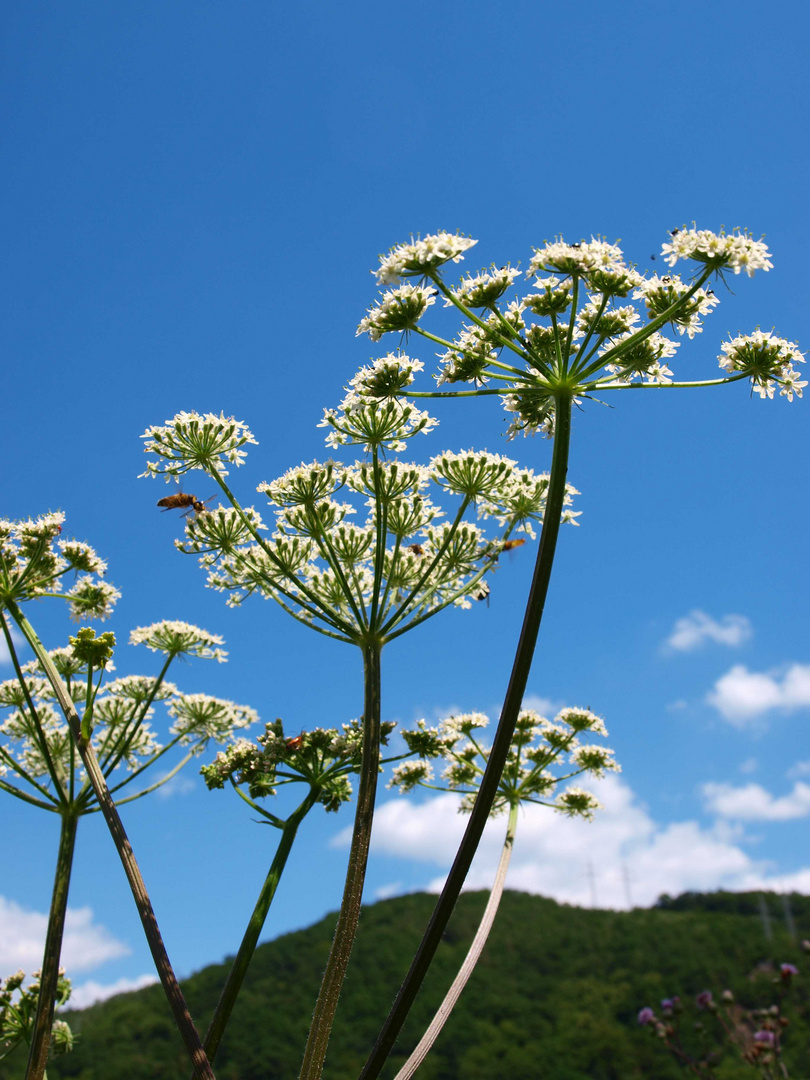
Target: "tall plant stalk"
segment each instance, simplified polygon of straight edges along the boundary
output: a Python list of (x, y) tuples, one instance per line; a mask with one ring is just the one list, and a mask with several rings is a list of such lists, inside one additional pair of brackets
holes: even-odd
[(458, 852), (416, 954), (370, 1055), (360, 1075), (360, 1080), (370, 1080), (378, 1076), (392, 1048), (438, 948), (478, 846), (497, 792), (499, 782), (508, 754), (526, 687), (544, 609), (563, 511), (570, 445), (572, 399), (570, 394), (559, 393), (556, 397), (554, 445), (546, 506), (536, 562), (518, 644), (499, 722), (485, 773)]
[(361, 775), (348, 865), (341, 905), (333, 941), (311, 1023), (300, 1074), (300, 1080), (318, 1080), (322, 1073), (329, 1039), (359, 920), (371, 833), (380, 759), (381, 685), (381, 644), (374, 640), (365, 644), (363, 650), (364, 676), (364, 738)]
[(492, 889), (479, 926), (463, 963), (434, 1017), (415, 1049), (396, 1075), (395, 1080), (410, 1080), (424, 1060), (440, 1034), (477, 964), (487, 940), (500, 904), (513, 848), (519, 808), (516, 801), (510, 808), (505, 840)]
[(61, 827), (54, 881), (40, 981), (40, 989), (26, 1072), (26, 1079), (44, 1078), (48, 1058), (59, 972), (59, 965), (78, 820), (78, 816), (69, 810), (60, 812)]
[[(83, 736), (81, 720), (54, 664), (30, 623), (15, 602), (6, 600), (7, 609), (27, 640), (52, 687), (70, 730), (125, 871), (154, 961), (174, 1018), (199, 1080), (216, 1080), (168, 957), (149, 896), (125, 830), (90, 742)], [(40, 1070), (28, 1071), (25, 1080), (43, 1080), (44, 1062)]]

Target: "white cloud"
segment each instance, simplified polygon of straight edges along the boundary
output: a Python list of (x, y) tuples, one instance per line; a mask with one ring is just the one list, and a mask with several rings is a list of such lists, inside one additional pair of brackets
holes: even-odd
[(798, 781), (790, 794), (776, 798), (760, 785), (752, 783), (739, 788), (725, 783), (706, 783), (702, 789), (708, 810), (722, 817), (739, 821), (787, 821), (807, 816), (810, 812), (810, 786)]
[(144, 974), (133, 979), (121, 978), (111, 984), (101, 984), (91, 980), (73, 988), (67, 1009), (83, 1009), (121, 993), (134, 991), (158, 982), (157, 976), (153, 974)]
[[(507, 886), (586, 906), (592, 903), (592, 881), (598, 906), (616, 908), (653, 903), (661, 893), (677, 894), (687, 890), (775, 888), (767, 863), (754, 860), (737, 842), (740, 832), (723, 821), (708, 830), (692, 820), (663, 825), (654, 821), (626, 783), (612, 775), (589, 785), (605, 805), (591, 823), (563, 817), (544, 807), (528, 806), (522, 811)], [(400, 798), (383, 804), (376, 815), (372, 845), (376, 853), (448, 868), (467, 820), (457, 813), (458, 800), (454, 795), (442, 794), (418, 804)], [(502, 843), (506, 820), (500, 817), (488, 825), (467, 883), (470, 889), (490, 888)], [(810, 886), (810, 868), (791, 876), (792, 887)], [(423, 887), (439, 891), (444, 878), (433, 877)]]
[[(47, 914), (26, 909), (12, 900), (0, 896), (0, 972), (11, 972), (20, 968), (28, 973), (41, 967), (47, 924)], [(94, 922), (92, 908), (85, 907), (76, 909), (67, 908), (61, 962), (69, 976), (76, 972), (90, 970), (109, 960), (127, 955), (130, 951), (127, 945), (119, 941), (104, 927)]]
[(786, 774), (787, 777), (792, 779), (797, 777), (810, 775), (810, 760), (806, 760), (804, 761), (800, 761), (790, 768)]
[(750, 774), (756, 771), (758, 767), (758, 763), (757, 759), (753, 757), (749, 757), (739, 765), (739, 771), (745, 774)]
[(157, 795), (163, 799), (167, 799), (177, 795), (181, 796), (186, 795), (195, 790), (197, 785), (193, 779), (189, 776), (180, 773), (157, 789)]
[(677, 651), (692, 651), (710, 641), (718, 644), (735, 647), (750, 639), (753, 633), (750, 621), (746, 616), (733, 614), (725, 615), (718, 621), (696, 608), (686, 616), (677, 620), (671, 633), (664, 644), (667, 649)]
[(743, 665), (735, 665), (715, 683), (706, 700), (718, 710), (724, 718), (736, 726), (743, 727), (758, 720), (766, 713), (775, 709), (789, 712), (799, 708), (810, 707), (810, 665), (794, 664), (785, 670), (780, 679), (779, 672), (759, 673), (750, 671)]
[[(4, 635), (0, 633), (0, 666), (11, 664), (11, 658), (6, 640)], [(24, 640), (16, 630), (12, 629), (11, 634), (12, 642), (19, 659), (21, 653), (28, 649)]]

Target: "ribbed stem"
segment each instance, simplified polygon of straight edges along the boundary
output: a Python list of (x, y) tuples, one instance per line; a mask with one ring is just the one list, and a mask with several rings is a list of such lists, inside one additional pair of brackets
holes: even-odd
[(436, 952), (467, 874), (488, 818), (508, 754), (526, 687), (545, 603), (564, 505), (569, 452), (572, 402), (570, 396), (559, 395), (556, 401), (554, 446), (546, 505), (537, 558), (520, 636), (498, 726), (482, 782), (459, 849), (418, 950), (359, 1079), (372, 1080), (378, 1076), (396, 1039)]
[(71, 810), (60, 812), (61, 827), (54, 882), (40, 980), (40, 988), (26, 1072), (26, 1080), (44, 1080), (49, 1050), (57, 989), (59, 966), (76, 835), (79, 817)]
[(205, 1037), (204, 1049), (211, 1063), (215, 1058), (221, 1038), (227, 1025), (257, 944), (299, 826), (317, 800), (319, 793), (318, 789), (312, 789), (300, 806), (292, 813), (283, 826), (281, 839), (251, 916), (240, 947), (232, 965)]
[(380, 645), (374, 642), (364, 646), (364, 731), (361, 773), (350, 853), (342, 901), (332, 945), (312, 1019), (299, 1080), (319, 1080), (322, 1074), (328, 1043), (359, 920), (372, 826), (380, 757), (381, 685)]
[(502, 897), (514, 841), (519, 806), (516, 802), (510, 809), (505, 840), (491, 893), (480, 923), (464, 961), (458, 973), (433, 1019), (415, 1049), (396, 1075), (395, 1080), (410, 1080), (422, 1063), (435, 1042), (454, 1008), (479, 959), (492, 927)]

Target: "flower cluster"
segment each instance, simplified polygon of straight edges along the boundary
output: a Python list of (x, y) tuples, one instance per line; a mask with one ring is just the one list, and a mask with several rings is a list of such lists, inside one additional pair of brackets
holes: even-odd
[(444, 232), (439, 232), (393, 247), (386, 256), (380, 256), (380, 266), (376, 273), (377, 279), (380, 284), (394, 283), (402, 278), (411, 276), (422, 277), (449, 261), (458, 262), (463, 259), (463, 253), (478, 242), (470, 238)]
[(662, 254), (669, 266), (673, 266), (680, 260), (686, 259), (705, 264), (715, 270), (729, 269), (735, 274), (745, 271), (752, 278), (756, 270), (769, 271), (772, 267), (767, 246), (762, 241), (755, 241), (746, 233), (735, 229), (730, 235), (721, 230), (719, 234), (706, 230), (693, 229), (673, 229), (671, 242), (663, 244)]
[[(32, 1037), (40, 990), (39, 971), (34, 972), (32, 980), (24, 986), (25, 973), (20, 970), (0, 982), (0, 1061), (20, 1045), (29, 1044)], [(54, 1057), (68, 1053), (73, 1049), (75, 1036), (67, 1022), (58, 1018), (52, 1023), (49, 1052)], [(71, 980), (66, 977), (63, 969), (59, 969), (55, 1003), (57, 1007), (65, 1007), (72, 993)]]
[[(718, 233), (694, 228), (673, 231), (661, 254), (670, 266), (683, 259), (693, 263), (695, 278), (686, 281), (674, 273), (644, 276), (627, 263), (620, 247), (599, 237), (570, 244), (560, 237), (535, 250), (525, 275), (533, 281), (535, 291), (509, 300), (508, 293), (517, 283), (518, 271), (508, 266), (465, 277), (455, 287), (444, 282), (438, 269), (446, 259), (431, 262), (426, 250), (420, 258), (407, 244), (393, 250), (386, 282), (410, 273), (428, 277), (430, 287), (405, 286), (387, 293), (360, 324), (358, 331), (377, 340), (387, 332), (408, 330), (442, 346), (437, 384), (471, 383), (478, 393), (499, 392), (511, 419), (508, 434), (554, 433), (557, 395), (589, 397), (598, 391), (634, 386), (695, 385), (678, 383), (668, 364), (679, 343), (666, 336), (667, 327), (690, 339), (702, 331), (702, 321), (720, 301), (706, 283), (714, 274), (768, 271), (772, 265), (766, 245), (739, 231)], [(761, 396), (801, 396), (803, 386), (794, 365), (804, 359), (795, 344), (759, 332), (724, 344), (719, 364), (728, 376), (707, 381), (718, 383), (749, 376), (753, 387)], [(437, 293), (469, 319), (450, 341), (422, 329), (421, 321)], [(380, 392), (407, 395), (410, 377), (391, 378)]]
[(781, 395), (792, 401), (794, 394), (800, 397), (807, 382), (799, 379), (799, 372), (793, 367), (793, 363), (805, 363), (804, 357), (796, 344), (757, 329), (752, 335), (737, 337), (721, 345), (722, 353), (718, 358), (721, 368), (731, 373), (740, 372), (750, 377), (753, 389), (762, 398), (773, 398), (777, 385)]
[(228, 654), (220, 647), (224, 642), (222, 637), (208, 632), (192, 624), (175, 620), (164, 620), (149, 626), (133, 629), (130, 634), (130, 645), (145, 644), (148, 649), (154, 652), (162, 652), (171, 657), (186, 655), (225, 662)]
[[(265, 732), (253, 742), (240, 738), (218, 754), (212, 764), (202, 767), (201, 772), (209, 789), (222, 789), (228, 780), (235, 785), (245, 785), (252, 799), (276, 796), (279, 787), (296, 782), (305, 782), (318, 792), (318, 802), (329, 812), (334, 812), (352, 797), (352, 787), (348, 775), (360, 771), (363, 741), (362, 722), (355, 720), (338, 728), (314, 728), (291, 737), (285, 733), (282, 721), (278, 719), (266, 725)], [(394, 724), (390, 722), (383, 722), (381, 734), (382, 745), (386, 745)]]
[(196, 413), (192, 411), (179, 413), (163, 425), (149, 427), (142, 437), (145, 441), (144, 451), (157, 456), (157, 460), (149, 461), (142, 476), (151, 477), (162, 475), (172, 478), (196, 469), (200, 469), (223, 476), (229, 474), (226, 465), (241, 466), (247, 454), (241, 447), (258, 443), (244, 423), (221, 415)]
[[(534, 536), (533, 524), (543, 519), (549, 477), (518, 468), (514, 461), (493, 454), (469, 452), (439, 454), (427, 467), (378, 457), (347, 466), (335, 461), (305, 463), (259, 487), (275, 510), (275, 530), (265, 539), (254, 526), (239, 543), (218, 543), (209, 527), (211, 513), (188, 522), (182, 551), (199, 555), (212, 587), (228, 593), (231, 604), (238, 604), (254, 592), (275, 599), (299, 619), (322, 630), (324, 623), (345, 640), (359, 640), (373, 625), (387, 635), (450, 604), (469, 607), (471, 598), (483, 596), (482, 576), (494, 568), (504, 543), (515, 530)], [(405, 413), (412, 407), (389, 401), (372, 401), (346, 415), (354, 422), (367, 415), (379, 432), (391, 412)], [(482, 528), (463, 519), (475, 507), (480, 518), (496, 518), (501, 535), (488, 537)], [(450, 519), (432, 499), (430, 487), (462, 501)], [(365, 506), (365, 520), (350, 520)], [(577, 514), (566, 510), (570, 521)]]
[[(523, 801), (548, 806), (568, 816), (579, 816), (590, 819), (601, 804), (591, 793), (571, 784), (553, 798), (553, 793), (559, 784), (585, 773), (599, 778), (607, 771), (618, 770), (612, 751), (599, 744), (581, 743), (579, 737), (583, 732), (603, 736), (607, 734), (603, 720), (588, 710), (566, 707), (551, 721), (532, 710), (522, 710), (519, 715), (509, 754), (492, 810), (495, 814)], [(408, 748), (419, 760), (405, 762), (395, 768), (389, 785), (405, 793), (417, 786), (462, 793), (461, 811), (471, 811), (489, 756), (489, 749), (482, 744), (478, 733), (488, 725), (488, 718), (483, 713), (466, 713), (448, 717), (432, 728), (422, 719), (414, 729), (401, 732)], [(435, 782), (431, 759), (442, 758), (446, 763), (439, 783)]]
[[(211, 738), (222, 743), (259, 718), (254, 710), (202, 694), (182, 694), (173, 683), (143, 675), (128, 675), (100, 683), (98, 675), (113, 670), (110, 634), (88, 637), (94, 633), (86, 629), (71, 639), (71, 647), (52, 650), (48, 655), (75, 706), (92, 742), (100, 767), (109, 778), (114, 796), (176, 745), (191, 747), (182, 763), (147, 790), (167, 781), (192, 755), (200, 753)], [(96, 797), (86, 780), (70, 728), (42, 664), (36, 659), (21, 666), (21, 677), (0, 682), (0, 710), (8, 710), (0, 725), (0, 769), (4, 790), (52, 811), (76, 797), (82, 813), (93, 811)], [(134, 631), (132, 640), (167, 653), (169, 662), (181, 654), (223, 660), (222, 638), (185, 623), (165, 622)], [(169, 741), (163, 746), (152, 727), (155, 703), (163, 702), (172, 721)]]
[[(88, 544), (80, 541), (59, 539), (64, 521), (64, 513), (52, 512), (35, 519), (14, 521), (0, 518), (0, 609), (9, 602), (17, 604), (46, 596), (54, 596), (67, 600), (73, 620), (108, 618), (121, 593), (103, 579), (108, 566)], [(67, 590), (61, 579), (72, 572), (76, 575), (75, 583)]]

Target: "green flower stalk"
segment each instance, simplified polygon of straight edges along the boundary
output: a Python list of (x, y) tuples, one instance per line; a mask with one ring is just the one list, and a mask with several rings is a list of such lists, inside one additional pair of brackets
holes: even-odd
[[(367, 456), (349, 465), (331, 460), (300, 466), (259, 487), (275, 513), (275, 527), (272, 533), (254, 507), (243, 508), (226, 483), (227, 463), (240, 464), (233, 456), (252, 436), (240, 421), (183, 413), (145, 433), (146, 452), (156, 456), (143, 475), (173, 478), (192, 468), (203, 468), (222, 490), (230, 506), (205, 509), (188, 518), (185, 539), (176, 543), (181, 552), (198, 555), (210, 586), (228, 594), (229, 603), (238, 605), (254, 594), (276, 600), (291, 616), (325, 636), (357, 646), (362, 651), (364, 676), (363, 749), (356, 816), (344, 894), (331, 953), (315, 1012), (301, 1075), (309, 1080), (321, 1076), (328, 1038), (359, 917), (380, 760), (381, 648), (450, 605), (465, 607), (487, 594), (485, 579), (514, 531), (531, 535), (545, 513), (550, 479), (498, 455), (473, 452), (439, 454), (427, 466), (402, 462), (397, 457), (415, 436), (430, 431), (437, 421), (409, 402), (365, 400), (351, 391), (338, 408), (326, 411), (322, 425), (329, 429), (327, 443), (334, 448), (357, 447)], [(566, 519), (574, 522), (577, 513), (569, 509), (575, 490), (564, 485), (560, 492)], [(493, 534), (470, 520), (472, 513), (498, 524)], [(366, 513), (360, 525), (351, 520), (359, 511)], [(433, 500), (440, 492), (445, 507)]]
[[(551, 795), (559, 784), (585, 773), (601, 778), (606, 771), (619, 770), (611, 751), (604, 746), (579, 743), (580, 733), (607, 735), (603, 720), (588, 710), (567, 708), (558, 713), (553, 723), (530, 709), (519, 713), (512, 745), (491, 811), (491, 816), (508, 811), (506, 835), (492, 890), (480, 923), (461, 968), (421, 1040), (397, 1074), (396, 1080), (407, 1080), (414, 1075), (436, 1041), (477, 964), (492, 927), (502, 896), (516, 833), (519, 808), (523, 802), (549, 806), (562, 814), (590, 819), (600, 804), (591, 793), (570, 785), (551, 802)], [(428, 728), (423, 720), (414, 730), (401, 732), (409, 748), (419, 759), (405, 762), (395, 769), (389, 785), (407, 793), (417, 787), (462, 793), (461, 812), (471, 811), (489, 756), (489, 750), (481, 745), (479, 733), (489, 722), (484, 714), (474, 713), (448, 717), (436, 728)], [(441, 758), (447, 762), (440, 782), (434, 782), (431, 759)], [(560, 774), (549, 770), (565, 761), (568, 768)]]
[[(535, 251), (526, 274), (534, 280), (535, 292), (509, 299), (519, 274), (509, 266), (482, 272), (453, 287), (443, 281), (442, 266), (461, 260), (476, 240), (443, 232), (398, 245), (381, 258), (377, 278), (381, 286), (406, 282), (385, 292), (357, 328), (375, 341), (388, 333), (415, 334), (442, 348), (438, 384), (468, 383), (470, 389), (418, 391), (411, 387), (422, 361), (391, 353), (360, 371), (351, 382), (351, 394), (360, 401), (396, 401), (434, 397), (499, 396), (511, 417), (509, 435), (542, 433), (554, 440), (543, 528), (519, 642), (490, 758), (465, 835), (411, 967), (360, 1079), (377, 1078), (438, 946), (478, 844), (504, 768), (526, 686), (548, 588), (562, 513), (570, 444), (572, 406), (603, 393), (719, 385), (747, 379), (760, 397), (800, 397), (805, 384), (794, 365), (805, 361), (796, 344), (760, 331), (726, 342), (718, 359), (725, 376), (701, 381), (675, 381), (667, 363), (681, 343), (664, 335), (667, 327), (690, 339), (702, 331), (702, 318), (716, 306), (718, 298), (707, 286), (712, 277), (771, 269), (767, 246), (738, 231), (729, 234), (682, 228), (663, 246), (662, 256), (670, 267), (685, 259), (695, 266), (694, 278), (685, 281), (675, 274), (645, 278), (626, 262), (619, 247), (598, 239), (568, 245), (561, 238)], [(424, 318), (440, 296), (467, 321), (452, 340), (425, 329)]]

